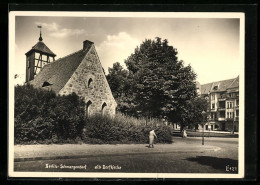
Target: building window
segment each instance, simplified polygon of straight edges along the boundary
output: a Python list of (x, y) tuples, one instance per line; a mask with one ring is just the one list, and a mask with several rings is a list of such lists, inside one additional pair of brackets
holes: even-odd
[(237, 99), (236, 102), (236, 106), (239, 106), (239, 99)]
[(226, 117), (225, 116), (225, 111), (220, 111), (219, 113), (219, 117), (222, 118)]
[(236, 110), (236, 117), (240, 116), (239, 115), (239, 110)]
[(225, 108), (225, 102), (224, 101), (220, 101), (219, 104), (219, 108)]
[(227, 118), (233, 118), (233, 114), (235, 113), (232, 112), (228, 112), (227, 114)]
[(101, 111), (102, 115), (105, 115), (106, 113), (107, 104), (105, 102), (104, 104), (103, 102)]
[(218, 90), (218, 86), (214, 86), (213, 89), (214, 90)]
[(229, 109), (233, 107), (233, 102), (227, 102), (227, 108)]
[(211, 119), (214, 120), (215, 120), (215, 113), (211, 113)]
[(219, 104), (219, 108), (225, 108), (225, 101), (220, 101)]
[(90, 101), (88, 101), (86, 105), (86, 112), (85, 113), (86, 117), (89, 117), (90, 115), (92, 102)]
[(88, 88), (93, 88), (93, 81), (91, 77), (88, 81)]
[(215, 109), (215, 104), (213, 103), (212, 105), (212, 109)]

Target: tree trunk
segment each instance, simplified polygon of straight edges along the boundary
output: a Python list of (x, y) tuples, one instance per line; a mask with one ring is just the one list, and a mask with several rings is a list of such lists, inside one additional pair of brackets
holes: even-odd
[(184, 128), (182, 124), (180, 126), (180, 131), (182, 134), (182, 132)]

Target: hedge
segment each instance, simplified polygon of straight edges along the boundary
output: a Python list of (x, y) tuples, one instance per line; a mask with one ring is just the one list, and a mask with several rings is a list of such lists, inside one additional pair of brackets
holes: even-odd
[(161, 143), (172, 143), (172, 132), (171, 128), (163, 124), (156, 120), (150, 120), (147, 123), (145, 119), (138, 119), (127, 116), (120, 114), (116, 114), (114, 118), (107, 116), (95, 115), (91, 117), (86, 120), (86, 124), (83, 131), (83, 138), (84, 142), (89, 143), (97, 143), (95, 144), (102, 143), (148, 143), (149, 136), (149, 132), (153, 129), (155, 130), (157, 137), (156, 142)]
[(91, 143), (95, 144), (112, 143), (148, 143), (148, 135), (150, 130), (154, 128), (158, 138), (155, 142), (164, 143), (172, 143), (171, 129), (155, 119), (151, 119), (148, 121), (143, 118), (138, 119), (120, 114), (116, 114), (113, 118), (109, 116), (94, 115), (88, 118), (85, 118), (84, 105), (85, 107), (84, 101), (74, 93), (66, 96), (56, 96), (54, 92), (34, 88), (30, 85), (23, 86), (15, 86), (15, 111), (14, 134), (15, 144), (33, 144), (40, 143), (44, 144), (59, 143)]
[(54, 92), (38, 89), (33, 88), (31, 85), (27, 85), (23, 86), (15, 86), (15, 111), (14, 134), (15, 144), (30, 143), (54, 143), (67, 142), (75, 139), (82, 134), (83, 127), (85, 122), (84, 117), (84, 102), (74, 93), (70, 95), (66, 96), (56, 96)]

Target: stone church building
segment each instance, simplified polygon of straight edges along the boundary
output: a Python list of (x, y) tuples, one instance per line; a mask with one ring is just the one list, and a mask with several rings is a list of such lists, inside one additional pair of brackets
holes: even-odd
[(105, 76), (101, 63), (98, 56), (93, 42), (86, 40), (83, 43), (83, 48), (80, 50), (57, 60), (55, 60), (55, 54), (43, 43), (41, 33), (40, 36), (39, 41), (33, 46), (31, 50), (26, 53), (27, 62), (26, 66), (26, 82), (31, 84), (35, 87), (54, 91), (58, 95), (67, 95), (75, 92), (78, 96), (83, 97), (86, 104), (86, 114), (89, 115), (99, 113), (113, 116), (117, 105)]

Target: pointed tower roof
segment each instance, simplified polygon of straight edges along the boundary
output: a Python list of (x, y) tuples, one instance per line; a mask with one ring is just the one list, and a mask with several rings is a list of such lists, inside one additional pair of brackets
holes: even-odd
[[(41, 31), (40, 30), (40, 35), (39, 40), (32, 48), (31, 50), (24, 54), (27, 55), (28, 55), (32, 53), (33, 52), (38, 52), (54, 57), (57, 55), (53, 53), (45, 44), (42, 40), (43, 40), (42, 37)], [(39, 28), (41, 28), (40, 26)]]
[(43, 68), (31, 83), (35, 87), (37, 88), (42, 87), (45, 81), (51, 84), (52, 84), (52, 89), (57, 95), (59, 92), (65, 85), (71, 77), (81, 63), (84, 58), (94, 44), (93, 42), (88, 41), (84, 41), (83, 48), (83, 49), (59, 59), (49, 64), (44, 66)]

